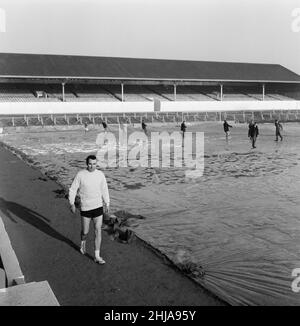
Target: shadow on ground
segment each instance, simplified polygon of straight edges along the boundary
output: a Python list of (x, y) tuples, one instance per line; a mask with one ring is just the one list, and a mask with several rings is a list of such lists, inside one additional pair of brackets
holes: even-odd
[(5, 200), (4, 198), (0, 197), (0, 208), (3, 213), (14, 223), (18, 223), (18, 219), (22, 220), (48, 235), (49, 236), (55, 239), (63, 242), (67, 244), (74, 249), (78, 251), (79, 247), (69, 239), (64, 236), (55, 230), (50, 224), (50, 220), (36, 212), (24, 206), (14, 202)]

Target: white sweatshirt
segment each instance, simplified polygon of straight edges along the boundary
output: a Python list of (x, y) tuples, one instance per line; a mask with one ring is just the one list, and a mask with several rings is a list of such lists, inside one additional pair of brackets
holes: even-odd
[(81, 210), (86, 211), (98, 208), (103, 206), (103, 200), (108, 207), (110, 202), (108, 188), (105, 176), (101, 171), (97, 170), (90, 172), (86, 169), (78, 172), (73, 181), (71, 186), (69, 190), (69, 201), (72, 206), (75, 200), (76, 195), (79, 188), (79, 194), (81, 202)]

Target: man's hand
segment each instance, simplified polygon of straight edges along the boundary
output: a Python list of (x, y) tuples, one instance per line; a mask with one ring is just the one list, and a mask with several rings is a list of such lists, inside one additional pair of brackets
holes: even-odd
[(109, 205), (105, 204), (107, 205), (104, 205), (104, 212), (105, 214), (109, 214)]
[(73, 205), (70, 205), (70, 209), (73, 214), (74, 214), (76, 213), (76, 209), (75, 204), (71, 204)]

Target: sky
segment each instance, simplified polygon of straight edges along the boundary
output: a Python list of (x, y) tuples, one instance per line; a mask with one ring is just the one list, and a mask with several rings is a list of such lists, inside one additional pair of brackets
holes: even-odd
[(300, 75), (300, 0), (0, 0), (0, 52), (15, 53), (60, 54), (99, 56), (212, 61), (268, 63), (280, 64)]

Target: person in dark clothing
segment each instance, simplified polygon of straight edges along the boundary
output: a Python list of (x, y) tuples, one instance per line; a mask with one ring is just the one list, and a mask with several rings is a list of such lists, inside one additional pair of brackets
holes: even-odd
[(280, 122), (278, 122), (280, 121), (276, 119), (275, 122), (275, 134), (276, 138), (275, 141), (278, 141), (278, 137), (282, 138), (281, 139), (282, 142), (283, 138), (281, 134), (281, 131), (283, 128)]
[(147, 135), (147, 126), (145, 122), (144, 121), (143, 119), (142, 121), (142, 128), (145, 134)]
[(86, 121), (84, 124), (85, 131), (85, 135), (87, 133), (89, 129), (88, 128), (88, 124)]
[(184, 120), (181, 124), (181, 128), (183, 139), (184, 137), (184, 135), (187, 127), (186, 126), (185, 122)]
[(223, 126), (225, 134), (226, 134), (226, 139), (227, 139), (230, 133), (229, 130), (229, 128), (232, 128), (232, 126), (228, 124), (228, 123), (225, 119), (223, 125)]
[(102, 121), (102, 124), (105, 131), (107, 131), (107, 123), (104, 121)]
[(257, 137), (259, 134), (259, 132), (258, 127), (256, 122), (251, 121), (249, 125), (248, 136), (248, 138), (249, 136), (252, 142), (252, 148), (256, 148), (255, 144), (256, 142)]

